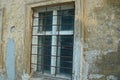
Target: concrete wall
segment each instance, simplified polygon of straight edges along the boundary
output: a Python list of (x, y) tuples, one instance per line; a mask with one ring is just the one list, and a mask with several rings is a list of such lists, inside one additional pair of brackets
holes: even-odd
[(86, 76), (88, 80), (119, 80), (120, 78), (120, 61), (119, 63), (120, 55), (120, 22), (119, 24), (120, 16), (120, 1), (118, 0), (86, 0), (85, 11), (85, 16), (86, 14), (85, 20), (86, 18), (85, 27), (85, 41), (84, 56), (86, 68), (84, 70), (86, 74), (85, 73), (85, 78)]
[[(84, 10), (81, 10), (83, 14), (79, 20), (81, 20), (83, 24), (82, 25), (83, 29), (82, 30), (84, 43), (82, 45), (84, 46), (83, 50), (83, 68), (81, 72), (82, 72), (82, 80), (119, 80), (120, 78), (119, 73), (120, 75), (120, 64), (119, 60), (120, 56), (120, 25), (119, 20), (120, 22), (120, 1), (118, 0), (80, 0), (82, 1), (83, 1), (82, 7), (80, 7)], [(15, 44), (14, 54), (15, 58), (15, 72), (16, 78), (17, 80), (21, 80), (21, 78), (25, 71), (26, 73), (30, 72), (26, 70), (27, 66), (27, 62), (29, 61), (28, 56), (27, 50), (25, 50), (26, 46), (25, 45), (29, 43), (25, 43), (25, 32), (26, 32), (28, 28), (24, 28), (26, 27), (26, 4), (36, 3), (42, 1), (42, 2), (45, 0), (0, 0), (0, 8), (4, 8), (4, 13), (3, 20), (4, 18), (2, 37), (3, 35), (2, 42), (2, 53), (3, 59), (2, 66), (3, 66), (1, 74), (2, 78), (6, 78), (8, 77), (6, 63), (7, 56), (6, 56), (9, 49), (7, 49), (9, 39), (13, 39)], [(60, 1), (58, 0), (52, 0), (58, 2)], [(28, 42), (32, 40), (27, 39)], [(13, 66), (9, 66), (10, 69)], [(75, 0), (78, 1), (80, 1), (79, 0)]]

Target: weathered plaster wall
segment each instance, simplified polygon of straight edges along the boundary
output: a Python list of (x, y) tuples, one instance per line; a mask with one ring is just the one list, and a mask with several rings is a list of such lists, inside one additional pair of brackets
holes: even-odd
[(90, 80), (119, 80), (120, 78), (119, 73), (120, 75), (120, 61), (119, 63), (120, 55), (120, 22), (119, 24), (120, 18), (120, 1), (118, 0), (86, 0), (86, 2), (85, 7), (86, 5), (85, 12), (85, 21), (86, 19), (85, 26), (85, 43), (84, 54), (85, 64), (83, 65), (86, 65), (84, 69), (84, 72), (88, 74), (84, 74), (84, 78)]
[[(18, 79), (21, 77), (23, 68), (23, 55), (24, 51), (23, 53), (24, 49), (24, 35), (25, 19), (25, 6), (23, 1), (21, 0), (22, 1), (12, 0), (2, 0), (1, 4), (1, 8), (4, 8), (4, 21), (5, 23), (3, 25), (3, 42), (2, 40), (3, 48), (3, 53), (1, 54), (5, 54), (3, 56), (4, 60), (3, 60), (4, 62), (3, 67), (3, 71), (4, 75), (3, 75), (5, 78), (8, 77), (8, 80), (9, 80), (9, 76), (13, 75), (12, 76), (12, 80), (14, 76), (15, 79), (15, 76), (19, 78)], [(14, 55), (11, 54), (14, 52), (9, 52), (9, 48), (6, 47), (11, 46), (11, 48), (14, 47), (15, 45), (14, 54)], [(8, 39), (13, 39), (15, 44), (14, 46), (11, 44), (10, 46), (8, 42), (10, 40)], [(13, 66), (16, 68), (12, 71), (14, 71), (16, 72), (11, 72), (10, 69), (11, 67), (11, 71), (13, 68), (12, 68)], [(14, 58), (10, 57), (12, 58), (9, 57), (11, 56), (15, 56)], [(15, 64), (15, 67), (14, 65), (11, 64)], [(10, 58), (10, 60), (8, 60), (9, 58)], [(14, 60), (15, 58), (15, 62)], [(12, 62), (9, 62), (10, 61)]]
[[(83, 80), (109, 80), (113, 78), (113, 80), (119, 80), (120, 78), (119, 73), (120, 75), (120, 64), (119, 60), (120, 56), (120, 22), (119, 24), (120, 16), (120, 1), (118, 0), (85, 0), (84, 7), (85, 12), (84, 13), (85, 26), (84, 31), (84, 51), (83, 74)], [(26, 4), (36, 3), (45, 0), (0, 0), (0, 8), (4, 8), (4, 18), (3, 35), (3, 39), (2, 43), (3, 45), (3, 54), (4, 62), (3, 67), (4, 65), (3, 71), (1, 74), (2, 77), (0, 79), (1, 80), (4, 78), (7, 80), (6, 78), (8, 74), (7, 73), (7, 68), (5, 64), (6, 60), (7, 45), (8, 41), (10, 38), (14, 40), (15, 44), (15, 54), (14, 52), (15, 60), (15, 75), (17, 79), (17, 80), (21, 80), (21, 76), (23, 75), (24, 70), (24, 66), (23, 62), (26, 61), (23, 57), (25, 56), (23, 55), (27, 53), (24, 52), (25, 45), (24, 47), (25, 29), (25, 17), (28, 16), (24, 14), (26, 14)], [(54, 0), (57, 1), (59, 2), (59, 0)], [(26, 59), (28, 58), (27, 56)], [(47, 0), (49, 1), (51, 0)]]
[[(6, 80), (7, 78), (8, 77), (15, 74), (15, 76), (16, 80), (21, 80), (21, 78), (23, 74), (24, 68), (23, 69), (24, 64), (23, 66), (24, 61), (23, 57), (24, 51), (24, 36), (25, 32), (24, 34), (25, 26), (25, 16), (26, 16), (25, 14), (26, 10), (25, 12), (26, 5), (24, 4), (28, 4), (28, 2), (30, 3), (34, 1), (30, 0), (29, 1), (27, 0), (1, 0), (0, 4), (0, 8), (4, 8), (4, 22), (5, 22), (3, 26), (3, 43), (2, 41), (3, 47), (3, 53), (1, 53), (5, 55), (3, 55), (4, 59), (3, 61), (4, 61), (3, 67), (4, 65), (3, 74), (4, 74), (2, 78), (2, 79), (6, 78), (4, 79)], [(6, 54), (9, 50), (8, 48), (7, 50), (8, 42), (10, 38), (14, 40), (15, 46), (15, 51), (13, 56), (15, 56), (15, 62), (14, 62), (15, 64), (15, 72), (11, 72), (11, 74), (8, 70), (13, 66), (10, 66), (11, 64), (8, 66), (7, 64), (6, 66), (7, 57), (11, 57), (9, 56)], [(12, 60), (10, 61), (14, 61), (14, 59), (12, 58), (11, 58)], [(9, 45), (12, 47), (13, 47), (13, 45)], [(7, 63), (9, 64), (9, 62)]]

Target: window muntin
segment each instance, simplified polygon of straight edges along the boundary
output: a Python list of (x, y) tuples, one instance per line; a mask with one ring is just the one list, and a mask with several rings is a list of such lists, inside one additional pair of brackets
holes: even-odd
[[(68, 75), (72, 75), (72, 71), (73, 53), (73, 45), (74, 33), (73, 35), (74, 27), (74, 10), (73, 6), (72, 8), (70, 7), (62, 9), (63, 6), (60, 6), (58, 10), (58, 8), (53, 8), (50, 12), (50, 8), (48, 11), (37, 12), (38, 17), (34, 17), (33, 21), (33, 32), (32, 49), (32, 56), (34, 55), (34, 58), (32, 57), (32, 68), (38, 67), (35, 70), (39, 72), (48, 73), (55, 75), (62, 74)], [(37, 58), (38, 59), (34, 60), (33, 59)], [(35, 57), (36, 54), (37, 57)]]

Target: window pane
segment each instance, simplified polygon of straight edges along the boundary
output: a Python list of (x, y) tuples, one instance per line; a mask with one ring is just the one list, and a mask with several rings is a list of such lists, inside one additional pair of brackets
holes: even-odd
[(68, 10), (62, 10), (58, 12), (59, 18), (58, 16), (59, 21), (58, 19), (58, 24), (61, 24), (59, 26), (61, 27), (58, 29), (63, 30), (73, 30), (74, 28), (74, 9), (70, 9)]
[[(38, 47), (39, 45), (38, 50), (38, 56), (37, 60), (38, 58), (37, 63), (38, 63), (37, 70), (39, 71), (43, 70), (41, 71), (50, 71), (51, 61), (51, 36), (39, 36), (38, 39)], [(40, 65), (39, 66), (39, 64), (40, 64)]]
[(52, 12), (41, 12), (43, 13), (39, 13), (39, 25), (38, 32), (43, 31), (51, 31), (52, 29)]
[[(60, 47), (61, 45), (60, 50), (60, 62), (59, 67), (60, 65), (60, 71), (58, 72), (68, 74), (72, 74), (72, 68), (73, 54), (73, 37), (71, 34), (70, 36), (64, 35), (65, 36), (60, 36)], [(59, 59), (58, 60), (59, 62)]]

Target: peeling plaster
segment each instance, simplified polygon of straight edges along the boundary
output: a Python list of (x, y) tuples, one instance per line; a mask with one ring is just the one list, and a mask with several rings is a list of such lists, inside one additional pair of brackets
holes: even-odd
[[(119, 24), (120, 16), (120, 7), (117, 5), (120, 5), (120, 1), (118, 0), (86, 0), (85, 6), (86, 10), (85, 8), (86, 13), (84, 14), (86, 19), (85, 24), (85, 33), (84, 37), (86, 40), (85, 44), (83, 46), (85, 49), (83, 53), (85, 56), (85, 62), (84, 66), (82, 64), (81, 67), (84, 67), (84, 73), (83, 74), (81, 69), (81, 73), (76, 73), (76, 75), (80, 74), (81, 77), (82, 73), (85, 78), (84, 80), (86, 80), (88, 77), (93, 78), (100, 78), (105, 75), (107, 80), (117, 80), (117, 76), (119, 79), (119, 74), (120, 70), (119, 67), (120, 63), (119, 62), (119, 57), (115, 55), (120, 52), (120, 50), (117, 51), (117, 47), (120, 49), (117, 44), (119, 44), (118, 41), (119, 40), (120, 42), (120, 22)], [(22, 68), (19, 63), (21, 63), (22, 62), (20, 53), (21, 54), (23, 54), (24, 53), (23, 48), (27, 48), (27, 51), (29, 51), (28, 48), (25, 46), (24, 45), (24, 37), (21, 37), (21, 35), (24, 36), (25, 34), (24, 32), (25, 28), (25, 16), (28, 16), (26, 15), (25, 14), (26, 11), (25, 4), (34, 3), (36, 3), (42, 1), (46, 1), (44, 0), (0, 0), (0, 7), (5, 7), (5, 13), (4, 18), (5, 16), (4, 34), (3, 38), (7, 43), (7, 39), (11, 37), (14, 37), (16, 44), (17, 47), (12, 46), (12, 47), (5, 49), (7, 51), (6, 57), (6, 65), (7, 73), (8, 77), (13, 77), (15, 71), (11, 71), (8, 69), (12, 67), (8, 65), (12, 65), (8, 62), (14, 62), (14, 60), (13, 59), (16, 59), (17, 71), (17, 77), (21, 77), (21, 74), (23, 79), (23, 80), (28, 78), (28, 75), (24, 73), (23, 75), (22, 72)], [(12, 53), (8, 50), (12, 48), (16, 48), (16, 57), (18, 58), (12, 58), (13, 57), (15, 57), (14, 53), (14, 49)], [(8, 79), (4, 78), (6, 76), (2, 76), (1, 75), (0, 80), (6, 80)], [(81, 20), (81, 19), (78, 14), (77, 16), (76, 14), (76, 19)], [(76, 56), (78, 57), (79, 60), (75, 60), (77, 62), (79, 62), (80, 58), (83, 58), (80, 56)], [(100, 65), (96, 66), (97, 64), (94, 62), (98, 61)], [(78, 39), (75, 43), (78, 44), (80, 43)], [(24, 62), (28, 60), (28, 57), (25, 57), (26, 60), (22, 61)], [(16, 27), (12, 29), (11, 28), (14, 24)], [(27, 34), (29, 34), (29, 29), (28, 31), (26, 27), (26, 32), (28, 32)], [(99, 74), (97, 73), (99, 69), (100, 70), (101, 70)], [(109, 74), (113, 73), (116, 75), (111, 75)], [(79, 28), (77, 31), (79, 35)], [(57, 2), (59, 0), (53, 0)], [(27, 56), (27, 52), (25, 52), (25, 56), (26, 54)], [(75, 53), (78, 54), (79, 51)], [(29, 42), (29, 39), (26, 40)], [(12, 44), (15, 42), (13, 40), (13, 42)], [(9, 56), (11, 57), (8, 58), (8, 55)], [(8, 59), (10, 58), (12, 59), (10, 60)], [(5, 46), (7, 46), (6, 45), (2, 44)], [(92, 73), (93, 71), (94, 73), (94, 74)], [(12, 32), (14, 33), (9, 33)], [(9, 45), (8, 43), (6, 44)], [(117, 57), (118, 57), (118, 59), (116, 58)], [(74, 64), (77, 65), (79, 64)], [(113, 67), (114, 64), (114, 69)], [(112, 61), (112, 65), (111, 63)]]
[(109, 75), (108, 77), (107, 75), (107, 80), (118, 80), (118, 78), (113, 75)]
[(89, 70), (89, 65), (86, 61), (84, 65), (85, 66), (84, 70), (83, 77), (84, 80), (88, 80)]
[(15, 44), (13, 39), (8, 39), (6, 51), (6, 67), (8, 80), (15, 80)]
[(89, 79), (99, 79), (105, 76), (101, 74), (90, 74), (89, 77)]
[(29, 80), (30, 76), (29, 75), (24, 73), (22, 76), (22, 80)]
[(100, 50), (92, 50), (90, 51), (86, 51), (85, 54), (85, 60), (89, 63), (94, 63), (92, 62), (96, 61), (97, 56), (100, 55)]

